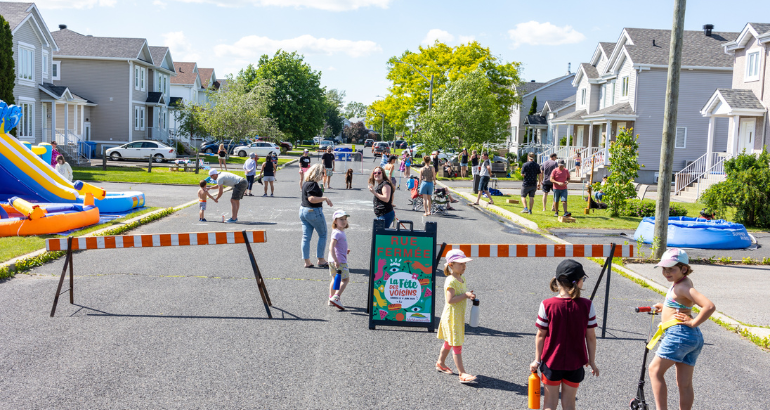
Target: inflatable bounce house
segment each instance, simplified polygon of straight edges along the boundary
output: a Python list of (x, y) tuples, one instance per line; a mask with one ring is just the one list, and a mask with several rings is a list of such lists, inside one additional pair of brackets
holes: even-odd
[(0, 100), (0, 237), (51, 234), (77, 229), (98, 223), (100, 219), (100, 213), (124, 213), (132, 209), (144, 206), (145, 198), (142, 192), (107, 193), (104, 189), (79, 181), (71, 182), (59, 174), (50, 166), (51, 146), (45, 143), (33, 147), (28, 143), (23, 143), (8, 133), (21, 121), (21, 110), (15, 106), (8, 106)]

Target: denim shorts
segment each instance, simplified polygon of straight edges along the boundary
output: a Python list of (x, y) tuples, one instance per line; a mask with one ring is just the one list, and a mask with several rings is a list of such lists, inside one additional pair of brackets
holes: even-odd
[(693, 328), (683, 325), (674, 325), (666, 330), (659, 345), (656, 355), (662, 358), (694, 367), (704, 344), (704, 340), (700, 328)]
[(559, 202), (561, 199), (561, 202), (567, 202), (568, 193), (568, 189), (554, 189), (554, 202)]
[(434, 186), (433, 182), (431, 182), (423, 181), (420, 185), (419, 190), (419, 194), (424, 195), (432, 195), (434, 190)]

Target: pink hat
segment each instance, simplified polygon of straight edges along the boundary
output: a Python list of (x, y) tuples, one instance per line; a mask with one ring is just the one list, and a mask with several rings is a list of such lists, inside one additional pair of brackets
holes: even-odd
[(445, 266), (455, 262), (464, 263), (471, 261), (472, 259), (465, 256), (464, 252), (458, 249), (453, 249), (448, 252), (446, 256), (446, 261)]
[(677, 248), (669, 248), (663, 255), (660, 261), (655, 267), (672, 267), (680, 263), (689, 264), (689, 258), (685, 251)]

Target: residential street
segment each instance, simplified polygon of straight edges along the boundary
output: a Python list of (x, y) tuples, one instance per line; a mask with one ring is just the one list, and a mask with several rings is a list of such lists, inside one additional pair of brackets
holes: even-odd
[[(364, 157), (365, 175), (354, 175), (353, 190), (345, 190), (342, 173), (335, 174), (326, 196), (351, 215), (349, 231), (351, 282), (343, 296), (346, 312), (327, 306), (329, 270), (303, 268), (300, 251), (301, 225), (298, 215), (300, 201), (296, 163), (277, 173), (276, 197), (245, 197), (241, 202), (238, 224), (198, 223), (198, 207), (190, 207), (131, 233), (167, 233), (266, 229), (268, 242), (252, 245), (273, 304), (273, 320), (267, 319), (243, 245), (141, 249), (95, 250), (74, 254), (75, 305), (68, 304), (69, 294), (63, 293), (54, 319), (49, 314), (63, 258), (0, 284), (0, 339), (4, 347), (0, 360), (0, 409), (53, 408), (284, 408), (411, 408), (526, 408), (528, 367), (534, 356), (535, 321), (540, 300), (554, 296), (547, 287), (561, 258), (477, 259), (467, 264), (466, 279), (481, 301), (480, 328), (467, 327), (463, 358), (468, 372), (479, 376), (477, 385), (460, 385), (456, 377), (438, 373), (433, 368), (442, 342), (424, 329), (384, 327), (369, 331), (365, 303), (373, 213), (371, 195), (365, 187), (373, 159)], [(661, 302), (663, 297), (614, 273), (611, 278), (607, 337), (598, 341), (597, 363), (602, 375), (597, 378), (587, 376), (578, 393), (579, 409), (625, 409), (636, 390), (649, 316), (634, 313), (632, 308)], [(768, 401), (770, 387), (761, 381), (770, 373), (770, 354), (709, 320), (701, 326), (706, 344), (695, 368), (696, 409), (759, 408)], [(396, 191), (397, 217), (422, 229), (426, 220), (437, 222), (439, 243), (549, 243), (546, 238), (459, 202), (449, 217), (425, 217), (406, 206), (407, 192)], [(146, 188), (148, 206), (177, 205), (194, 199), (195, 188), (174, 187), (165, 194), (157, 194), (158, 187)], [(209, 200), (205, 217), (214, 222), (229, 211), (229, 191), (217, 204)], [(589, 276), (583, 296), (588, 297), (599, 276), (600, 265), (580, 258)], [(669, 406), (676, 409), (678, 394), (673, 371), (668, 374)], [(443, 308), (443, 276), (437, 279), (436, 322)], [(594, 302), (600, 324), (605, 303), (603, 285)], [(720, 309), (719, 294), (707, 294)], [(323, 207), (328, 222), (333, 210)], [(648, 379), (646, 394), (652, 402)]]

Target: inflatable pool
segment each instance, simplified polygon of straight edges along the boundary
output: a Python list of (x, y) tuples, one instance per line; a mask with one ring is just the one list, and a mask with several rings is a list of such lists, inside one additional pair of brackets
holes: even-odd
[[(669, 217), (668, 228), (667, 246), (672, 247), (709, 249), (742, 249), (751, 246), (752, 242), (748, 233), (743, 225), (722, 220), (708, 220), (699, 218), (681, 217)], [(645, 217), (640, 223), (634, 235), (634, 239), (648, 244), (652, 242), (654, 234), (655, 217)]]
[(19, 198), (11, 198), (8, 204), (0, 204), (0, 237), (39, 235), (58, 233), (80, 228), (98, 223), (100, 219), (99, 208), (95, 207), (93, 198), (90, 194), (86, 196), (84, 205), (67, 203), (56, 203), (34, 204)]

